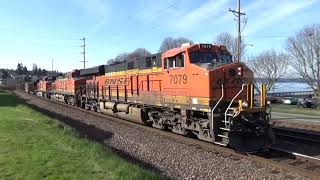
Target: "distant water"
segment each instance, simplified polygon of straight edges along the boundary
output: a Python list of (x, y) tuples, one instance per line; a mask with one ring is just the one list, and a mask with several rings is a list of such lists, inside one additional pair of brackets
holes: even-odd
[(305, 91), (312, 91), (312, 89), (307, 85), (309, 84), (298, 82), (279, 82), (281, 83), (276, 83), (275, 88), (275, 89), (270, 91), (271, 93), (276, 92), (288, 92)]

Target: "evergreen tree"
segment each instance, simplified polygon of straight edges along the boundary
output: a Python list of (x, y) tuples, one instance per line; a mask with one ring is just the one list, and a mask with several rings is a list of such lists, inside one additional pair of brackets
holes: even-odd
[(16, 72), (17, 72), (18, 75), (22, 75), (23, 69), (23, 64), (22, 63), (18, 63)]

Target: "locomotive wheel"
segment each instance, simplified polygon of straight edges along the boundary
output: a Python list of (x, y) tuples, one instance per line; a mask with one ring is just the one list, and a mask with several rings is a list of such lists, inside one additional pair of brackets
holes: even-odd
[(173, 125), (172, 132), (183, 135), (186, 135), (187, 133), (185, 129), (181, 127), (181, 124), (176, 124), (174, 127)]
[(161, 120), (157, 121), (153, 121), (152, 126), (153, 127), (159, 129), (164, 129), (164, 127)]
[(205, 141), (212, 142), (213, 142), (213, 140), (210, 135), (209, 131), (201, 131), (200, 129), (198, 136), (197, 134), (198, 139)]
[(162, 124), (154, 123), (153, 122), (152, 127), (159, 129), (164, 129), (164, 128)]
[(81, 103), (81, 108), (84, 109), (85, 109), (85, 103)]
[(97, 112), (97, 106), (93, 106), (92, 109), (92, 111)]
[(96, 112), (102, 113), (100, 112), (102, 112), (99, 106), (96, 107)]

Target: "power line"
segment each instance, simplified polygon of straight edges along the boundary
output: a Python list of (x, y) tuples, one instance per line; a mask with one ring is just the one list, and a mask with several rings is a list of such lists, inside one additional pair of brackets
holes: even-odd
[[(176, 18), (184, 16), (196, 9), (197, 8), (192, 7), (190, 9), (189, 7), (186, 11), (185, 9), (185, 12), (181, 13), (174, 18)], [(152, 27), (150, 28), (153, 29), (161, 28), (161, 25), (156, 25)], [(175, 3), (171, 5), (167, 8), (169, 9), (173, 7), (174, 5), (175, 7)]]
[[(180, 1), (180, 0), (177, 1), (170, 4), (164, 8), (160, 9), (156, 11), (155, 12), (153, 15), (149, 16), (149, 19), (153, 19), (160, 15), (162, 13), (172, 8), (177, 5)], [(155, 21), (153, 20), (150, 21), (146, 23), (150, 23), (149, 24)]]
[(247, 37), (251, 38), (249, 37), (260, 38), (287, 38), (292, 36), (294, 35), (254, 35), (250, 36), (252, 35), (248, 36), (244, 35), (243, 37)]
[(83, 51), (80, 53), (83, 54), (83, 60), (79, 62), (83, 62), (83, 66), (85, 70), (85, 66), (86, 62), (89, 62), (87, 61), (86, 60), (86, 56), (85, 58), (86, 52), (86, 38), (81, 38), (83, 39), (79, 39), (83, 41), (83, 45), (80, 47), (83, 47)]
[[(164, 8), (158, 10), (154, 13), (149, 16), (149, 19), (152, 19), (148, 21), (142, 21), (144, 22), (138, 21), (137, 22), (141, 24), (141, 23), (145, 23), (150, 24), (150, 28), (148, 29), (154, 30), (162, 27), (160, 26), (162, 25), (156, 24), (152, 24), (155, 22), (155, 18), (159, 16), (161, 14), (162, 14), (170, 9), (174, 8), (175, 6), (181, 2), (181, 0), (177, 0), (176, 2), (173, 2)], [(179, 15), (176, 17), (180, 17), (184, 15), (189, 13), (190, 11), (194, 9), (194, 7), (190, 7), (192, 8), (187, 9), (185, 13)], [(141, 11), (145, 10), (143, 9), (141, 10), (139, 11)], [(135, 22), (133, 21), (130, 22), (133, 23)], [(126, 25), (130, 25), (130, 23), (128, 24)], [(135, 37), (137, 37), (136, 35)]]

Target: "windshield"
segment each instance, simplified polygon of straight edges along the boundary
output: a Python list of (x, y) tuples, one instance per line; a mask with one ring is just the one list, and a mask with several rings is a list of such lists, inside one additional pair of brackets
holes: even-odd
[(216, 61), (217, 61), (217, 55), (215, 53), (209, 52), (192, 52), (194, 53), (190, 53), (190, 59), (191, 63), (210, 63)]
[(232, 61), (232, 55), (226, 54), (220, 54), (219, 56), (220, 62), (227, 63), (231, 63)]
[(190, 53), (190, 59), (191, 63), (197, 64), (198, 63), (202, 64), (205, 63), (227, 63), (232, 62), (232, 56), (227, 54), (217, 54), (213, 52), (194, 52)]

